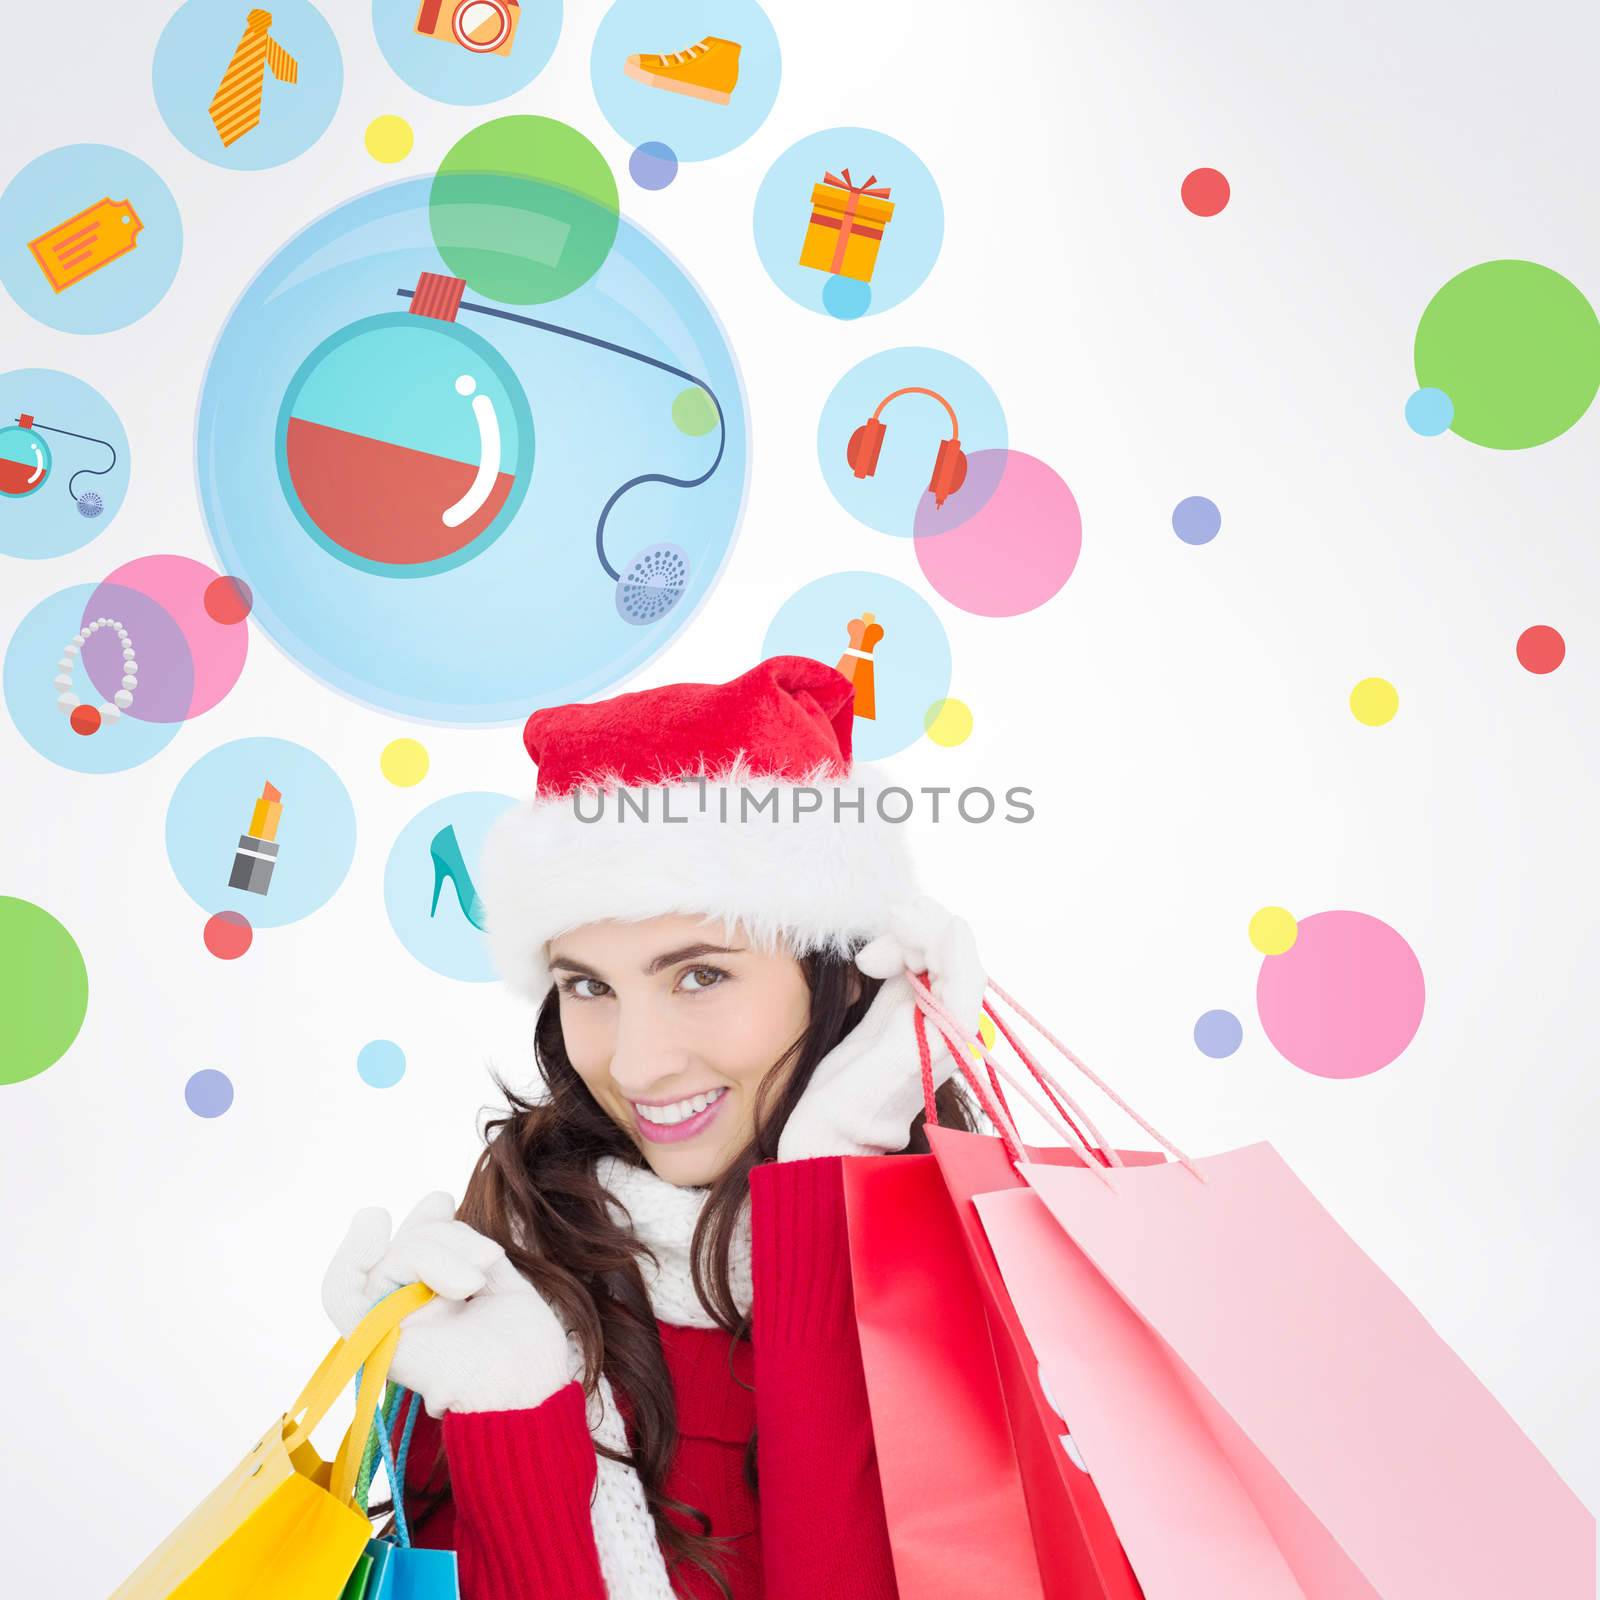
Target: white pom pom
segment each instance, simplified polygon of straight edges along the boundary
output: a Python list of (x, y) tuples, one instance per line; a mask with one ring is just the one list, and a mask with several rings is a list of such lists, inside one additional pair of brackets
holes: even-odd
[(131, 705), (133, 697), (131, 693), (125, 689), (117, 692), (114, 698), (116, 705), (125, 709)]

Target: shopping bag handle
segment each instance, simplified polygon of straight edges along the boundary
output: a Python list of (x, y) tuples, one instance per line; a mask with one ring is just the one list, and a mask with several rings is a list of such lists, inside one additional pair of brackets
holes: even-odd
[[(1099, 1133), (1090, 1118), (1059, 1083), (1026, 1050), (986, 1002), (983, 1009), (994, 1020), (1056, 1109), (1048, 1111), (1008, 1066), (997, 1061), (979, 1035), (967, 1039), (963, 1027), (940, 1002), (920, 976), (906, 973), (917, 1002), (916, 1028), (924, 1064), (924, 1092), (931, 1109), (931, 1065), (927, 1059), (923, 1014), (933, 1019), (963, 1075), (998, 1126), (1014, 1168), (1026, 1159), (1013, 1126), (996, 1121), (987, 1095), (957, 1041), (980, 1053), (992, 1072), (996, 1071), (1080, 1154), (1088, 1168), (1108, 1184), (1106, 1165), (1124, 1165), (1115, 1149)], [(1191, 1159), (1135, 1110), (998, 984), (989, 978), (986, 986), (1073, 1063), (1085, 1076), (1196, 1178), (1205, 1181)], [(1100, 1149), (1093, 1153), (1065, 1108), (1077, 1112)]]
[(433, 1298), (434, 1291), (421, 1282), (401, 1287), (377, 1302), (346, 1338), (333, 1345), (282, 1420), (292, 1425), (284, 1435), (284, 1446), (290, 1454), (309, 1438), (340, 1394), (351, 1384), (358, 1369), (367, 1369), (358, 1399), (356, 1417), (338, 1449), (329, 1490), (340, 1503), (352, 1503), (359, 1461), (400, 1335), (399, 1322)]

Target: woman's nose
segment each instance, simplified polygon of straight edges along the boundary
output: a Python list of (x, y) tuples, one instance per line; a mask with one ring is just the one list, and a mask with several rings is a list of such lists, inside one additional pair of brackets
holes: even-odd
[(618, 1021), (610, 1068), (613, 1081), (625, 1097), (650, 1099), (670, 1091), (674, 1083), (683, 1081), (693, 1064), (693, 1052), (674, 1036), (668, 1024), (647, 1007), (630, 1012), (625, 1005)]

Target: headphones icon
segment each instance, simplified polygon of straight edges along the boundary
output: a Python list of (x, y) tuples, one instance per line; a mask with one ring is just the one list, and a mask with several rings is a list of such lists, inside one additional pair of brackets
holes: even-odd
[(948, 400), (931, 389), (913, 386), (896, 390), (879, 403), (869, 419), (853, 432), (847, 448), (847, 460), (856, 478), (863, 479), (875, 475), (887, 427), (879, 417), (891, 402), (904, 395), (915, 394), (926, 395), (938, 401), (949, 415), (952, 436), (940, 442), (928, 486), (937, 507), (942, 507), (948, 497), (961, 488), (967, 475), (967, 458), (961, 447), (956, 413)]

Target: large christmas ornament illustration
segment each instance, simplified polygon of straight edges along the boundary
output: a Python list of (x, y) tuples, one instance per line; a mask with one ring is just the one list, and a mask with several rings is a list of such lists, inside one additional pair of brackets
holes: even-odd
[(278, 464), (284, 492), (302, 527), (327, 550), (358, 569), (404, 578), (440, 572), (468, 560), (491, 544), (513, 518), (531, 479), (535, 430), (523, 387), (491, 344), (455, 320), (464, 285), (458, 280), (424, 272), (407, 310), (378, 314), (337, 331), (306, 357), (285, 395), (278, 423)]

